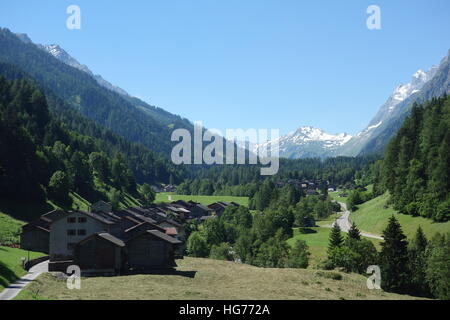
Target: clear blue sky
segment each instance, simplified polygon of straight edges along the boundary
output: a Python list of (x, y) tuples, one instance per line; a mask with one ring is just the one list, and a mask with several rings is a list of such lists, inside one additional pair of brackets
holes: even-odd
[[(31, 1), (16, 0), (0, 2), (0, 26), (28, 34), (35, 43), (58, 43), (78, 60), (106, 79), (152, 104), (192, 120), (201, 120), (209, 128), (279, 128), (283, 134), (305, 124), (318, 127), (330, 133), (345, 132), (353, 134), (364, 128), (395, 86), (408, 81), (418, 68), (426, 69), (440, 61), (450, 47), (450, 1), (446, 0), (327, 0), (302, 1), (298, 0), (195, 0), (121, 1), (77, 0)], [(372, 32), (366, 28), (366, 8), (373, 3), (381, 7), (382, 30)], [(66, 7), (71, 4), (80, 5), (82, 15), (82, 30), (67, 30), (66, 25)]]

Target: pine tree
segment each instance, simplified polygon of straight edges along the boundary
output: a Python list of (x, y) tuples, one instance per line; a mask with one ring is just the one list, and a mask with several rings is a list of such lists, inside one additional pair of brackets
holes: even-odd
[(330, 234), (329, 241), (328, 251), (331, 252), (334, 248), (341, 247), (343, 243), (343, 239), (341, 234), (341, 230), (338, 224), (336, 223), (334, 223), (333, 227)]
[(409, 264), (411, 272), (411, 289), (413, 294), (424, 296), (429, 296), (430, 290), (426, 281), (426, 253), (428, 242), (421, 228), (420, 225), (416, 232), (414, 239), (409, 243), (408, 250)]
[(380, 254), (381, 262), (381, 266), (382, 286), (384, 290), (401, 293), (406, 291), (408, 280), (408, 253), (407, 249), (408, 243), (405, 236), (402, 231), (401, 227), (396, 218), (392, 216), (389, 221), (388, 225), (383, 232), (384, 242), (381, 243), (382, 249)]
[(361, 235), (359, 229), (357, 228), (355, 223), (353, 221), (351, 228), (349, 229), (348, 236), (349, 239), (354, 239), (359, 240), (361, 239)]

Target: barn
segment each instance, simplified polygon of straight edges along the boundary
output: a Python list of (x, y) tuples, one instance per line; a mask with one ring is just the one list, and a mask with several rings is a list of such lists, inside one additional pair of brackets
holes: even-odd
[(128, 267), (134, 270), (145, 270), (164, 269), (176, 267), (175, 258), (175, 251), (178, 245), (182, 243), (182, 242), (158, 230), (147, 230), (128, 240), (126, 244), (128, 263)]
[(76, 244), (74, 251), (74, 262), (86, 273), (92, 272), (101, 273), (117, 273), (124, 269), (124, 251), (125, 243), (121, 240), (108, 233), (100, 232), (102, 233), (95, 233)]

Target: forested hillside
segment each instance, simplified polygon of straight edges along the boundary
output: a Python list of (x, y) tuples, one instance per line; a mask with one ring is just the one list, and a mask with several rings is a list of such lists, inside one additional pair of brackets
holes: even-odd
[(436, 221), (446, 221), (450, 219), (450, 97), (445, 97), (434, 99), (422, 106), (414, 105), (411, 114), (405, 121), (398, 133), (391, 141), (386, 151), (382, 167), (381, 182), (390, 193), (394, 208), (405, 214), (418, 215), (434, 219)]
[[(113, 157), (115, 153), (119, 152), (122, 154), (127, 167), (131, 169), (138, 183), (178, 182), (182, 180), (184, 176), (184, 168), (173, 165), (164, 155), (154, 152), (140, 144), (130, 142), (106, 128), (85, 117), (75, 110), (69, 107), (66, 101), (64, 101), (50, 91), (45, 94), (48, 107), (52, 117), (62, 123), (66, 128), (84, 136), (89, 136), (89, 143), (98, 145), (108, 157)], [(39, 84), (29, 75), (13, 65), (0, 62), (0, 75), (10, 80), (26, 79), (35, 86), (40, 88)]]
[(264, 180), (270, 180), (275, 183), (278, 182), (286, 182), (291, 179), (298, 180), (321, 180), (325, 188), (327, 180), (330, 185), (346, 185), (349, 187), (354, 184), (355, 174), (377, 159), (374, 157), (367, 157), (344, 157), (328, 158), (324, 160), (318, 158), (308, 159), (280, 159), (280, 167), (279, 171), (276, 175), (268, 177), (261, 176), (259, 166), (253, 165), (235, 165), (204, 167), (206, 166), (193, 166), (187, 173), (189, 179), (176, 190), (180, 194), (213, 195), (253, 196)]
[[(62, 206), (71, 206), (70, 192), (74, 192), (91, 201), (102, 199), (113, 201), (110, 194), (105, 194), (103, 185), (113, 189), (112, 198), (120, 198), (122, 192), (137, 194), (136, 177), (124, 161), (124, 156), (134, 156), (133, 151), (135, 147), (131, 144), (120, 145), (120, 140), (115, 141), (113, 135), (106, 141), (78, 133), (70, 129), (50, 112), (45, 95), (30, 81), (23, 79), (8, 81), (0, 76), (0, 149), (2, 153), (0, 160), (0, 199), (7, 199), (11, 201), (42, 203), (48, 199)], [(130, 147), (128, 155), (121, 154), (121, 148)], [(147, 157), (152, 156), (144, 148)], [(78, 120), (84, 123), (81, 116)]]
[[(69, 106), (95, 122), (108, 128), (129, 141), (141, 143), (152, 150), (169, 155), (171, 148), (170, 134), (173, 128), (181, 127), (191, 129), (191, 125), (188, 121), (173, 115), (168, 118), (168, 113), (144, 104), (138, 104), (136, 99), (124, 97), (99, 85), (95, 79), (88, 74), (65, 64), (32, 43), (26, 43), (7, 29), (0, 29), (0, 62), (12, 64), (25, 71), (38, 82), (42, 90), (47, 94), (51, 92), (60, 99), (66, 102), (65, 106)], [(168, 119), (173, 120), (170, 124)]]

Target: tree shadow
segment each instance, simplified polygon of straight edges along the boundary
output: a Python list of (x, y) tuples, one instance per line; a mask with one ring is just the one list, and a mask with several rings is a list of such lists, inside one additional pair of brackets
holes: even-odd
[(14, 282), (20, 278), (10, 269), (2, 262), (0, 260), (0, 285), (4, 286), (2, 287), (7, 287), (9, 284)]
[(313, 229), (309, 228), (305, 228), (307, 227), (303, 228), (299, 228), (298, 230), (300, 234), (310, 234), (317, 233), (317, 231)]
[(127, 271), (125, 275), (136, 275), (140, 274), (151, 275), (163, 275), (176, 276), (180, 276), (190, 278), (195, 278), (197, 271), (184, 271), (172, 269), (162, 269), (160, 270), (133, 270)]
[(5, 200), (0, 200), (0, 211), (16, 219), (28, 222), (32, 221), (40, 217), (41, 215), (53, 210), (54, 208), (49, 204), (45, 202), (41, 203), (31, 202), (21, 202)]

